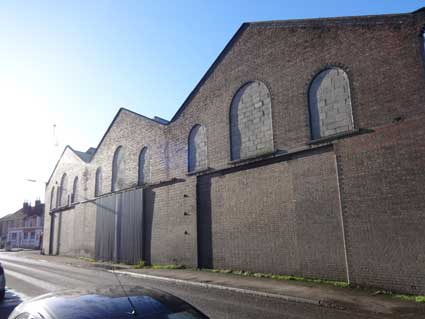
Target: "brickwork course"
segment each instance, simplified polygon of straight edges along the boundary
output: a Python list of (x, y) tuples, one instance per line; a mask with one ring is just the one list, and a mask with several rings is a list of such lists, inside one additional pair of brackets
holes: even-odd
[[(416, 294), (425, 294), (425, 256), (423, 246), (425, 238), (425, 169), (425, 66), (423, 30), (425, 23), (425, 8), (412, 13), (374, 16), (244, 23), (170, 121), (150, 119), (126, 109), (120, 109), (96, 149), (82, 153), (66, 147), (47, 184), (44, 247), (45, 253), (95, 257), (96, 239), (110, 236), (96, 236), (96, 221), (102, 221), (100, 201), (108, 197), (122, 199), (127, 192), (141, 188), (143, 202), (124, 206), (140, 210), (139, 253), (146, 262), (184, 264), (191, 267), (226, 268), (342, 280), (357, 284)], [(78, 177), (78, 201), (72, 204), (56, 205), (57, 194), (71, 195), (74, 178)], [(114, 154), (120, 145), (119, 186), (112, 193)], [(95, 195), (95, 176), (98, 167), (102, 168), (101, 197)], [(65, 173), (66, 185), (60, 186)], [(124, 216), (135, 216), (134, 211)]]

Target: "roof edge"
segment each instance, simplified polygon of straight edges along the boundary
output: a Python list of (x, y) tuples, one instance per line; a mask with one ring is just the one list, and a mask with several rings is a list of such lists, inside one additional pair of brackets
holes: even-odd
[[(344, 23), (356, 24), (362, 22), (361, 20), (372, 22), (369, 20), (394, 19), (398, 19), (403, 17), (407, 18), (419, 11), (425, 9), (425, 7), (419, 9), (412, 12), (400, 13), (384, 14), (364, 15), (342, 16), (331, 17), (311, 18), (294, 19), (282, 20), (274, 20), (256, 21), (248, 22), (254, 26), (268, 25), (279, 26), (283, 26), (287, 25), (292, 27), (293, 26), (304, 26), (320, 24), (320, 25)], [(349, 20), (356, 20), (350, 22)]]
[(49, 183), (50, 183), (54, 173), (55, 172), (58, 165), (66, 151), (68, 149), (81, 161), (85, 163), (88, 163), (82, 159), (70, 145), (66, 145), (63, 150), (56, 163), (48, 180), (46, 183), (46, 188)]
[(153, 119), (143, 115), (136, 112), (123, 107), (121, 107), (116, 114), (105, 132), (102, 137), (90, 159), (90, 162), (96, 154), (107, 135), (110, 130), (115, 122), (122, 111), (125, 111), (142, 118), (142, 119), (147, 120), (154, 123), (155, 124), (161, 126), (166, 126), (166, 124), (161, 123)]
[(170, 124), (178, 119), (181, 114), (188, 104), (193, 98), (200, 88), (205, 82), (209, 76), (214, 70), (219, 63), (225, 56), (236, 41), (243, 32), (251, 23), (244, 22), (239, 28), (236, 32), (228, 42), (211, 65), (207, 70), (195, 87), (189, 94), (172, 118), (169, 123)]
[(423, 7), (422, 7), (410, 13), (415, 14), (416, 14), (420, 12), (425, 12), (425, 6)]

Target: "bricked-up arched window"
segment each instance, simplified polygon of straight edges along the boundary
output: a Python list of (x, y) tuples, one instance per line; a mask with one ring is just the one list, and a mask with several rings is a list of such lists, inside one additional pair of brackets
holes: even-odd
[(350, 91), (349, 79), (345, 71), (339, 68), (331, 68), (323, 71), (316, 75), (310, 86), (309, 93), (309, 105), (311, 136), (312, 139), (317, 139), (349, 131), (354, 129)]
[(54, 209), (55, 207), (55, 203), (54, 199), (55, 193), (55, 187), (52, 187), (50, 197), (50, 211)]
[(138, 185), (142, 185), (149, 182), (150, 180), (150, 162), (149, 158), (148, 149), (149, 148), (145, 147), (140, 151), (139, 155), (138, 164)]
[(66, 206), (68, 203), (68, 194), (69, 190), (68, 189), (68, 180), (67, 175), (65, 172), (62, 176), (60, 186), (60, 207)]
[(95, 174), (95, 196), (100, 196), (102, 192), (102, 171), (101, 167), (98, 167)]
[(72, 201), (72, 203), (78, 202), (78, 190), (79, 186), (78, 184), (79, 180), (77, 175), (74, 179), (73, 184)]
[(240, 88), (233, 98), (230, 111), (231, 158), (232, 160), (236, 160), (253, 157), (274, 151), (273, 142), (272, 115), (271, 104), (271, 99), (269, 91), (265, 85), (259, 81), (253, 81)]
[(188, 171), (191, 172), (207, 168), (207, 143), (206, 128), (198, 124), (191, 129), (189, 136), (188, 143)]
[(111, 191), (117, 191), (123, 189), (125, 186), (125, 169), (124, 154), (123, 147), (119, 146), (116, 150), (114, 154), (112, 165), (112, 172)]

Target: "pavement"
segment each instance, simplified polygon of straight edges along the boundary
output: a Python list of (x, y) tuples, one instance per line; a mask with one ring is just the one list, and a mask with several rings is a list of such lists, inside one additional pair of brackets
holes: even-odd
[(125, 275), (135, 278), (196, 287), (219, 290), (257, 297), (280, 299), (286, 302), (291, 302), (341, 310), (364, 315), (368, 318), (425, 318), (425, 303), (418, 303), (392, 298), (374, 293), (368, 290), (336, 287), (332, 285), (295, 281), (276, 280), (272, 279), (249, 277), (230, 274), (216, 273), (191, 269), (135, 269), (131, 266), (119, 264), (92, 262), (74, 257), (41, 255), (37, 252), (31, 251), (10, 252), (10, 254), (46, 262), (65, 264), (75, 267), (92, 268), (98, 268), (121, 275)]

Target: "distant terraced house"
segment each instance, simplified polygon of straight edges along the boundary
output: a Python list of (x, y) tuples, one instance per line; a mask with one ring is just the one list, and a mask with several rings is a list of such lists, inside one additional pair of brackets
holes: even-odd
[(406, 14), (244, 23), (219, 55), (170, 121), (157, 118), (151, 119), (126, 109), (119, 110), (97, 147), (82, 153), (66, 147), (46, 185), (45, 253), (81, 256), (132, 263), (143, 260), (147, 263), (183, 264), (191, 267), (231, 269), (331, 279), (419, 294), (425, 293), (425, 199), (425, 69), (424, 42), (425, 8)]
[(43, 225), (44, 217), (44, 204), (42, 204), (40, 200), (36, 200), (33, 207), (29, 202), (24, 202), (23, 206), (16, 212), (5, 216), (0, 219), (0, 230), (1, 246), (7, 248), (17, 248), (40, 249), (42, 242)]

